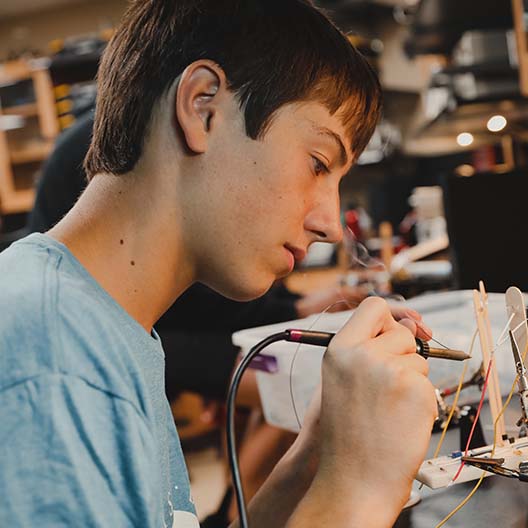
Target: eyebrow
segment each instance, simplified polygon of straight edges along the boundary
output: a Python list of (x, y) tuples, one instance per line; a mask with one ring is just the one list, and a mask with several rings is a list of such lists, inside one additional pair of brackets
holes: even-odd
[(326, 127), (318, 125), (312, 121), (311, 123), (313, 128), (315, 132), (319, 135), (323, 135), (331, 138), (336, 144), (338, 148), (340, 153), (339, 162), (341, 166), (346, 166), (348, 163), (348, 157), (343, 142), (341, 138), (337, 133)]

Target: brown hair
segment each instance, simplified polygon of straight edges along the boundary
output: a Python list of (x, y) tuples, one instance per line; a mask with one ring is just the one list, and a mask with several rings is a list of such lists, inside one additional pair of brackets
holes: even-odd
[(85, 170), (89, 178), (99, 172), (122, 174), (132, 170), (140, 157), (154, 105), (189, 64), (200, 59), (212, 59), (224, 70), (231, 90), (236, 94), (245, 117), (246, 133), (255, 140), (263, 136), (276, 110), (287, 103), (316, 100), (326, 105), (331, 113), (343, 109), (342, 119), (349, 132), (355, 158), (359, 155), (369, 141), (380, 115), (381, 93), (377, 77), (365, 59), (324, 15), (305, 0), (136, 0), (131, 4), (120, 26), (105, 51), (98, 73), (98, 95), (93, 137), (85, 162)]

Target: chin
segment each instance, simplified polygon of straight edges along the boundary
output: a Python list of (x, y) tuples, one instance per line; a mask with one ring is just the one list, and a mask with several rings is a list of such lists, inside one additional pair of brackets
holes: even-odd
[(246, 302), (251, 301), (264, 295), (272, 286), (275, 278), (265, 281), (257, 281), (253, 278), (252, 280), (240, 280), (235, 283), (226, 281), (221, 283), (207, 284), (210, 287), (223, 296), (235, 301), (242, 302)]
[(265, 286), (266, 287), (256, 288), (242, 288), (238, 287), (227, 295), (226, 296), (234, 300), (241, 302), (246, 302), (254, 300), (262, 296), (268, 292), (271, 287), (272, 283)]

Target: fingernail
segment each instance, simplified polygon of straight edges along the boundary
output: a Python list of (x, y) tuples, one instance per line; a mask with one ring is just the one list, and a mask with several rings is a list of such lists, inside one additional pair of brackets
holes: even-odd
[(425, 333), (430, 337), (432, 337), (433, 333), (431, 329), (426, 325), (424, 324), (426, 323), (421, 322), (420, 325), (420, 327), (424, 333)]
[(407, 314), (411, 317), (417, 320), (421, 320), (422, 318), (420, 314), (416, 311), (412, 309), (407, 309)]

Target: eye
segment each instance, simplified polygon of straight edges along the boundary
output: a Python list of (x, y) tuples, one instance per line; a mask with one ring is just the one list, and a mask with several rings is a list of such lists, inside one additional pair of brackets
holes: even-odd
[(320, 160), (316, 157), (312, 156), (314, 171), (317, 176), (322, 175), (320, 174), (325, 174), (329, 173), (329, 170), (327, 166)]

